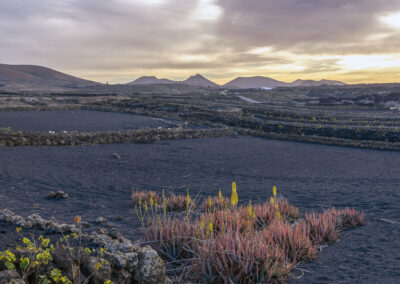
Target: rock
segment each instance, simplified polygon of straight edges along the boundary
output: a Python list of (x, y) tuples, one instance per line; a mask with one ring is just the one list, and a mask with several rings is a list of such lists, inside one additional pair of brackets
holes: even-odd
[[(21, 278), (21, 276), (14, 270), (2, 270), (4, 271), (0, 271), (0, 283), (4, 284), (9, 283), (25, 283)], [(18, 281), (20, 282), (15, 282)], [(11, 282), (12, 281), (14, 282)]]
[(112, 228), (109, 233), (108, 235), (113, 239), (121, 239), (122, 236), (121, 235), (117, 230), (116, 228)]
[[(90, 256), (87, 256), (82, 258), (82, 269), (83, 273), (87, 276), (93, 275), (90, 281), (90, 283), (97, 284), (102, 284), (106, 281), (110, 279), (111, 275), (111, 268), (107, 261), (106, 260), (102, 258), (98, 258)], [(99, 269), (95, 268), (97, 263), (102, 263), (102, 264)]]
[(117, 159), (121, 159), (121, 156), (117, 153), (113, 153), (112, 156), (113, 158)]
[(91, 225), (87, 222), (83, 222), (85, 221), (81, 222), (80, 223), (83, 228), (89, 228), (90, 226)]
[(56, 249), (52, 252), (53, 262), (60, 268), (64, 270), (70, 270), (71, 268), (72, 263), (71, 262), (71, 258), (69, 254), (66, 250), (61, 247), (56, 247)]
[(14, 279), (8, 282), (5, 282), (5, 284), (25, 284), (26, 282), (24, 280), (20, 279)]
[(163, 260), (159, 256), (155, 250), (148, 246), (147, 246), (140, 249), (138, 254), (139, 258), (139, 263), (136, 272), (134, 276), (135, 280), (140, 283), (145, 283), (152, 284), (163, 283), (165, 279), (165, 266)]
[(103, 252), (101, 256), (109, 261), (112, 266), (120, 270), (125, 268), (127, 264), (127, 259), (123, 253), (119, 252), (110, 253), (106, 251), (104, 252)]
[(134, 252), (129, 252), (131, 253), (126, 253), (125, 256), (127, 260), (126, 267), (125, 267), (128, 272), (133, 273), (136, 271), (139, 262), (138, 255), (138, 254)]
[(51, 199), (64, 199), (68, 198), (68, 194), (61, 190), (60, 190), (56, 192), (52, 191), (49, 193), (48, 198)]
[(111, 280), (114, 282), (112, 283), (125, 284), (131, 284), (133, 279), (132, 274), (128, 272), (125, 270), (121, 270), (114, 272), (111, 277)]
[(94, 221), (98, 224), (104, 224), (108, 221), (106, 219), (102, 217), (99, 217)]

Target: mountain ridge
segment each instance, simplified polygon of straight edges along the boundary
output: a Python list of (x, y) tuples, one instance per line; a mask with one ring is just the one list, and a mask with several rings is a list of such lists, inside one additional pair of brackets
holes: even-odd
[(99, 85), (100, 83), (80, 78), (64, 73), (58, 71), (53, 69), (41, 66), (35, 65), (22, 65), (0, 64), (0, 82), (9, 84), (10, 85), (19, 85), (23, 84), (34, 85), (44, 85), (58, 87), (68, 87), (72, 86), (77, 87), (83, 87), (88, 86)]

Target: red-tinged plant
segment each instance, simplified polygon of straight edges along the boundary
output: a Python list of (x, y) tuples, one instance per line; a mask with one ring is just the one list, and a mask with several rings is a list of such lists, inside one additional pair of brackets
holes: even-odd
[(339, 229), (345, 229), (354, 228), (362, 226), (366, 224), (365, 215), (365, 214), (358, 211), (353, 208), (349, 208), (347, 207), (343, 209), (338, 209), (332, 208), (326, 211), (329, 212), (337, 217), (337, 225)]
[(339, 240), (339, 237), (337, 223), (337, 217), (329, 211), (325, 211), (320, 214), (314, 213), (316, 212), (311, 213), (307, 213), (305, 217), (305, 221), (310, 231), (310, 237), (312, 241), (316, 244), (328, 244), (333, 243)]
[(139, 205), (139, 203), (142, 203), (143, 204), (147, 202), (149, 204), (151, 203), (151, 199), (153, 199), (154, 204), (160, 204), (160, 200), (161, 200), (158, 194), (154, 191), (133, 191), (131, 195), (131, 200), (134, 206), (135, 205)]
[(268, 244), (281, 248), (287, 256), (290, 262), (308, 261), (316, 257), (316, 248), (310, 239), (310, 231), (308, 227), (302, 222), (294, 225), (289, 224), (280, 220), (276, 220), (269, 225), (268, 228), (261, 231), (264, 235), (264, 239), (268, 241)]
[(227, 209), (232, 207), (231, 201), (228, 199), (222, 196), (220, 197), (215, 197), (213, 198), (209, 197), (202, 202), (201, 207), (204, 211), (209, 211), (222, 210)]
[(194, 208), (194, 201), (189, 197), (182, 195), (178, 195), (172, 194), (172, 195), (166, 198), (166, 205), (167, 211), (176, 211), (189, 210), (193, 210)]
[(255, 214), (256, 220), (256, 224), (260, 227), (265, 227), (269, 224), (274, 220), (275, 220), (277, 215), (277, 211), (275, 207), (268, 203), (264, 203), (266, 204), (257, 204), (253, 206), (253, 210)]
[(299, 212), (298, 208), (288, 203), (287, 199), (273, 199), (275, 203), (268, 202), (261, 204), (257, 204), (253, 206), (253, 210), (255, 214), (256, 218), (256, 224), (260, 227), (265, 227), (272, 222), (277, 219), (277, 212), (281, 212), (280, 213), (281, 218), (287, 221), (293, 222), (299, 218)]
[(163, 257), (173, 261), (190, 258), (192, 257), (198, 242), (206, 238), (205, 230), (200, 228), (199, 224), (196, 224), (192, 222), (188, 222), (179, 218), (171, 218), (167, 217), (165, 218), (153, 218), (146, 229), (144, 235), (144, 239), (149, 242), (152, 247)]
[(296, 207), (288, 203), (289, 202), (285, 199), (277, 199), (276, 202), (278, 205), (279, 210), (282, 216), (292, 221), (293, 220), (297, 220), (299, 217), (299, 209)]
[(287, 263), (285, 254), (279, 247), (268, 245), (264, 235), (259, 233), (251, 234), (245, 234), (235, 231), (228, 230), (223, 234), (213, 237), (208, 241), (199, 245), (197, 256), (193, 261), (193, 265), (194, 271), (201, 275), (203, 282), (208, 283), (269, 283), (280, 282), (287, 278), (292, 265)]
[(215, 234), (223, 233), (228, 230), (237, 231), (243, 233), (250, 232), (254, 230), (254, 218), (247, 215), (247, 209), (244, 207), (240, 207), (235, 210), (228, 209), (209, 212), (204, 215), (207, 223), (212, 222), (213, 224)]

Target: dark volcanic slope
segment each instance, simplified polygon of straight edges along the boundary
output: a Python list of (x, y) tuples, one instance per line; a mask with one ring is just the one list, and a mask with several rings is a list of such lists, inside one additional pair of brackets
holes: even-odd
[(171, 127), (175, 125), (162, 120), (144, 116), (121, 113), (82, 110), (72, 110), (70, 111), (0, 111), (0, 127), (10, 127), (14, 130), (37, 131), (100, 131), (123, 130), (128, 130), (147, 127), (151, 128), (160, 127)]
[[(400, 278), (400, 193), (399, 189), (400, 179), (400, 153), (356, 149), (239, 137), (238, 139), (228, 138), (172, 141), (152, 145), (128, 144), (75, 147), (20, 147), (0, 149), (0, 207), (8, 207), (25, 216), (37, 211), (45, 216), (55, 215), (59, 220), (71, 221), (74, 216), (80, 214), (84, 220), (92, 221), (99, 216), (104, 216), (124, 233), (137, 238), (138, 232), (135, 214), (129, 203), (130, 187), (159, 190), (171, 187), (184, 194), (188, 186), (192, 193), (217, 194), (219, 187), (226, 194), (230, 192), (231, 181), (237, 181), (239, 198), (244, 202), (248, 198), (264, 200), (270, 196), (272, 185), (278, 185), (278, 191), (303, 210), (331, 206), (353, 206), (367, 213), (368, 225), (355, 230), (344, 232), (342, 241), (325, 249), (319, 259), (302, 267), (309, 271), (304, 277), (290, 283), (397, 283)], [(63, 201), (50, 201), (45, 198), (49, 191), (62, 189), (70, 194), (70, 198)], [(8, 227), (0, 223), (0, 244), (8, 240)], [(122, 155), (120, 160), (112, 158), (114, 151)], [(38, 210), (33, 208), (34, 203), (40, 203)], [(117, 216), (125, 217), (119, 222)]]
[(76, 87), (91, 86), (99, 84), (95, 82), (78, 78), (67, 74), (62, 73), (52, 69), (40, 66), (32, 65), (18, 65), (0, 64), (0, 83), (5, 84), (16, 84), (43, 85), (47, 86), (68, 87)]

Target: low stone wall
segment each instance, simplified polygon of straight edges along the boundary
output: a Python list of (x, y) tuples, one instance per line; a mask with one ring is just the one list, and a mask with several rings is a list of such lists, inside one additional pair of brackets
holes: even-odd
[(400, 142), (395, 143), (393, 142), (370, 140), (359, 140), (347, 139), (332, 137), (326, 137), (314, 135), (293, 135), (280, 133), (276, 133), (253, 130), (243, 128), (237, 129), (238, 134), (264, 138), (271, 139), (309, 143), (325, 144), (326, 145), (341, 146), (358, 148), (371, 149), (383, 150), (396, 151), (400, 151)]
[(127, 131), (84, 132), (56, 132), (58, 133), (48, 132), (6, 131), (0, 131), (0, 146), (6, 147), (17, 146), (53, 146), (76, 145), (106, 144), (113, 143), (125, 143), (129, 142), (138, 143), (153, 143), (160, 140), (185, 139), (191, 139), (213, 137), (218, 137), (235, 135), (235, 131), (230, 128), (200, 129), (169, 128), (171, 129), (143, 129)]

